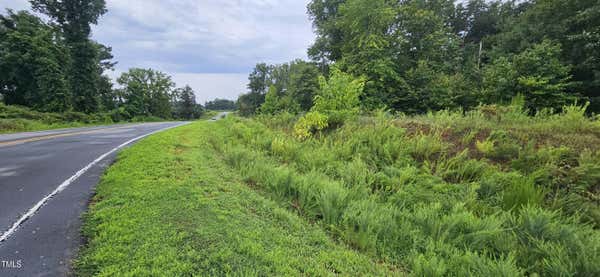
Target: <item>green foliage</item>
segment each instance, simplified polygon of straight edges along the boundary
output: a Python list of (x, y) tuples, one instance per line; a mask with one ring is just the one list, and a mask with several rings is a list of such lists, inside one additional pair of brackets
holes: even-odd
[(63, 112), (72, 108), (72, 100), (68, 86), (67, 74), (64, 67), (68, 60), (65, 58), (68, 52), (66, 45), (55, 38), (61, 36), (60, 32), (51, 26), (44, 23), (37, 17), (24, 11), (17, 13), (10, 12), (5, 16), (0, 14), (0, 95), (6, 105), (18, 105), (27, 106), (39, 111), (56, 112)]
[(309, 138), (316, 133), (325, 130), (329, 125), (328, 120), (329, 120), (328, 116), (324, 115), (319, 112), (309, 112), (298, 120), (294, 126), (294, 130), (295, 136), (301, 139), (305, 139)]
[(110, 79), (102, 73), (113, 68), (111, 48), (90, 40), (91, 24), (96, 24), (100, 16), (106, 12), (104, 0), (78, 1), (54, 1), (36, 0), (30, 1), (34, 10), (44, 14), (49, 18), (50, 22), (46, 23), (40, 18), (24, 11), (16, 13), (9, 11), (7, 15), (0, 15), (0, 98), (5, 104), (26, 106), (42, 112), (64, 112), (72, 110), (87, 113), (107, 112), (116, 108), (116, 98)]
[(188, 86), (184, 86), (186, 87), (175, 89), (172, 93), (172, 112), (174, 118), (184, 119), (188, 120), (197, 119), (202, 115), (203, 111), (201, 105), (196, 103), (196, 97), (194, 92), (192, 88)]
[(510, 160), (516, 158), (519, 154), (520, 148), (521, 148), (520, 144), (505, 131), (501, 130), (497, 130), (492, 132), (488, 138), (485, 141), (476, 143), (477, 149), (486, 157), (491, 159), (500, 160)]
[(517, 94), (522, 94), (526, 100), (526, 108), (530, 110), (540, 110), (544, 108), (551, 108), (558, 109), (577, 99), (567, 92), (570, 79), (570, 68), (560, 61), (561, 46), (546, 40), (510, 58), (501, 57), (485, 69), (484, 77), (484, 92), (487, 96), (490, 103), (506, 102)]
[(442, 140), (440, 134), (425, 135), (427, 134), (421, 134), (413, 138), (411, 148), (411, 153), (414, 158), (419, 161), (433, 160), (434, 158), (439, 157), (445, 152), (446, 146)]
[(170, 118), (172, 114), (171, 108), (172, 90), (175, 84), (172, 82), (171, 78), (164, 73), (150, 69), (133, 68), (121, 75), (116, 81), (124, 88), (119, 90), (119, 96), (123, 101), (123, 106), (130, 116), (155, 116), (163, 118)]
[[(30, 131), (36, 131), (61, 128), (65, 128), (80, 127), (94, 125), (103, 125), (126, 121), (131, 118), (121, 116), (119, 111), (115, 110), (109, 113), (86, 114), (77, 112), (53, 113), (40, 112), (23, 107), (17, 106), (6, 106), (0, 102), (0, 133), (8, 133)], [(145, 121), (162, 121), (162, 119), (155, 119)]]
[(100, 103), (100, 94), (98, 88), (98, 83), (103, 70), (101, 64), (101, 57), (96, 43), (90, 40), (91, 30), (91, 24), (98, 24), (98, 19), (107, 12), (105, 0), (86, 0), (82, 1), (78, 0), (55, 1), (43, 0), (31, 0), (32, 7), (34, 10), (44, 14), (59, 25), (65, 38), (65, 42), (69, 49), (70, 60), (68, 66), (68, 75), (70, 87), (73, 98), (73, 108), (77, 111), (88, 113), (98, 112), (101, 108)]
[[(329, 238), (324, 230), (311, 224), (296, 213), (280, 207), (277, 202), (243, 183), (240, 174), (226, 165), (217, 149), (225, 146), (224, 136), (213, 132), (215, 123), (199, 122), (153, 136), (124, 151), (115, 165), (108, 170), (98, 188), (94, 204), (84, 218), (83, 233), (89, 243), (80, 251), (74, 266), (77, 276), (154, 275), (166, 276), (217, 275), (263, 276), (268, 275), (310, 275), (319, 276), (342, 275), (396, 276), (401, 274), (388, 268), (385, 264)], [(290, 179), (289, 171), (282, 168), (263, 167), (267, 171), (253, 171), (254, 176), (262, 176), (260, 181), (278, 182), (278, 189), (293, 184), (300, 187), (312, 183)], [(253, 156), (245, 149), (231, 147), (238, 158)], [(244, 163), (243, 167), (257, 165), (257, 163)], [(167, 268), (163, 265), (166, 260), (172, 261)]]
[[(340, 128), (321, 133), (318, 139), (297, 140), (289, 126), (296, 119), (292, 116), (260, 117), (260, 121), (230, 119), (217, 123), (214, 133), (222, 136), (229, 146), (219, 147), (234, 170), (240, 172), (249, 185), (320, 226), (332, 236), (359, 250), (413, 274), (494, 276), (553, 275), (595, 275), (597, 268), (592, 261), (599, 256), (599, 233), (589, 225), (599, 213), (596, 206), (598, 177), (598, 155), (587, 150), (580, 158), (567, 147), (537, 146), (563, 143), (558, 141), (528, 142), (546, 132), (573, 134), (580, 131), (596, 133), (593, 119), (566, 114), (526, 116), (518, 98), (512, 107), (485, 107), (468, 113), (447, 111), (418, 117), (365, 117), (347, 122)], [(478, 155), (469, 149), (483, 139), (480, 145), (486, 145), (494, 160), (477, 159)], [(578, 128), (558, 125), (561, 120), (572, 120)], [(471, 136), (471, 144), (464, 145), (462, 135)], [(580, 149), (596, 148), (593, 142)], [(580, 245), (591, 245), (583, 251)]]
[(249, 93), (241, 96), (238, 100), (240, 111), (243, 116), (250, 116), (256, 113), (269, 114), (277, 114), (283, 112), (288, 112), (297, 113), (301, 111), (309, 111), (313, 104), (313, 98), (318, 88), (318, 79), (319, 73), (318, 69), (314, 64), (300, 60), (295, 60), (291, 62), (278, 65), (268, 65), (263, 63), (257, 64), (254, 70), (249, 77)]
[(208, 110), (221, 111), (227, 110), (228, 111), (232, 111), (237, 109), (237, 107), (235, 101), (224, 99), (220, 99), (216, 99), (211, 101), (206, 102), (204, 106), (204, 108)]
[(513, 209), (520, 209), (526, 206), (540, 206), (544, 199), (544, 193), (538, 188), (536, 187), (533, 178), (522, 177), (513, 179), (511, 184), (504, 190), (503, 199), (503, 205), (504, 209), (508, 210)]
[(352, 75), (345, 73), (334, 67), (331, 72), (329, 80), (327, 80), (323, 77), (319, 78), (320, 89), (315, 97), (314, 104), (312, 111), (326, 114), (329, 118), (329, 122), (333, 125), (338, 125), (351, 118), (358, 115), (360, 108), (360, 97), (363, 91), (365, 80), (362, 78), (355, 79)]
[(320, 64), (324, 73), (333, 64), (354, 75), (366, 77), (365, 93), (360, 102), (369, 110), (385, 106), (399, 112), (416, 113), (452, 108), (471, 109), (480, 102), (505, 103), (520, 92), (527, 98), (527, 109), (535, 111), (551, 107), (556, 110), (580, 97), (579, 92), (592, 99), (592, 110), (598, 111), (598, 77), (600, 66), (596, 58), (599, 49), (593, 39), (598, 38), (600, 13), (595, 1), (580, 0), (567, 2), (557, 0), (541, 1), (422, 1), (312, 0), (307, 7), (318, 37), (309, 50), (309, 56)]

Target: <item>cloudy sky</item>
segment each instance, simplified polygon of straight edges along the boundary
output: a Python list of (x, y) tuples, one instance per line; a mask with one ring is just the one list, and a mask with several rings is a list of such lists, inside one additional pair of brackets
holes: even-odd
[[(306, 58), (306, 50), (314, 39), (310, 22), (306, 13), (306, 5), (310, 0), (113, 0), (106, 0), (108, 12), (94, 29), (93, 38), (102, 43), (113, 47), (113, 54), (118, 62), (117, 70), (110, 75), (115, 76), (132, 67), (152, 68), (163, 71), (171, 75), (178, 86), (191, 85), (196, 92), (199, 101), (203, 103), (208, 99), (221, 98), (236, 99), (238, 95), (246, 91), (247, 75), (257, 62), (280, 63), (297, 58)], [(6, 8), (18, 9), (29, 9), (28, 0), (0, 0), (0, 7), (3, 13)]]

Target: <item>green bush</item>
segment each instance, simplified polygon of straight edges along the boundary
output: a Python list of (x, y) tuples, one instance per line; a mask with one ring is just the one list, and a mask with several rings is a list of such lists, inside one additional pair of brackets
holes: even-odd
[(311, 137), (316, 133), (325, 130), (329, 125), (328, 120), (328, 116), (325, 115), (318, 112), (309, 112), (298, 120), (294, 127), (294, 132), (296, 136), (300, 139), (307, 139)]

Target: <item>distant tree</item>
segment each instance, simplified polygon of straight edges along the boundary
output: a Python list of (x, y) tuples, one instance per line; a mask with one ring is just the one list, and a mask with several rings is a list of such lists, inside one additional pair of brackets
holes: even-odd
[(70, 88), (73, 94), (73, 103), (76, 110), (88, 113), (100, 110), (100, 95), (97, 85), (100, 77), (98, 68), (100, 56), (99, 50), (94, 42), (89, 39), (91, 31), (91, 25), (97, 23), (100, 16), (107, 12), (105, 0), (65, 0), (61, 1), (49, 0), (29, 0), (34, 10), (43, 13), (49, 17), (61, 27), (64, 35), (65, 41), (69, 48), (70, 58), (69, 75), (69, 79)]
[(300, 110), (307, 111), (313, 106), (313, 99), (319, 88), (319, 79), (320, 73), (318, 67), (314, 64), (298, 60), (291, 63), (290, 68), (290, 73), (287, 91), (290, 98), (298, 105)]
[(250, 116), (255, 115), (258, 110), (265, 101), (265, 95), (263, 94), (250, 92), (250, 93), (240, 95), (237, 101), (238, 110), (241, 116)]
[[(269, 87), (268, 92), (264, 94), (252, 90), (252, 87), (259, 87), (257, 86), (249, 86), (250, 90), (249, 94), (256, 94), (249, 97), (244, 97), (243, 108), (256, 109), (248, 114), (255, 114), (259, 108), (261, 113), (275, 114), (284, 111), (295, 113), (302, 111), (307, 111), (313, 106), (313, 97), (319, 89), (318, 77), (320, 76), (320, 71), (316, 64), (299, 60), (294, 61), (277, 65), (258, 64), (256, 68), (250, 76), (250, 82), (259, 83)], [(269, 103), (251, 103), (250, 99), (259, 101), (264, 99)], [(255, 72), (262, 72), (263, 68), (267, 70), (262, 75)], [(255, 77), (259, 75), (264, 76), (264, 79)], [(255, 80), (262, 80), (259, 82)]]
[(249, 81), (248, 88), (251, 93), (262, 94), (266, 94), (267, 90), (271, 84), (270, 81), (272, 68), (264, 63), (258, 63), (255, 67), (249, 77)]
[(118, 91), (118, 97), (124, 108), (127, 113), (132, 116), (154, 116), (164, 118), (170, 118), (172, 115), (172, 108), (171, 104), (172, 96), (172, 91), (175, 85), (169, 76), (159, 71), (148, 69), (133, 68), (119, 77), (117, 81), (123, 88)]
[(42, 22), (39, 18), (25, 11), (14, 13), (9, 10), (7, 15), (0, 15), (0, 92), (5, 103), (11, 105), (20, 105), (27, 106), (40, 111), (63, 112), (72, 109), (71, 95), (69, 91), (64, 65), (68, 63), (67, 47), (63, 42), (62, 35), (59, 30)]
[(195, 119), (200, 117), (202, 113), (202, 107), (196, 103), (196, 98), (195, 94), (193, 90), (190, 86), (184, 86), (186, 87), (176, 89), (173, 93), (174, 97), (173, 104), (174, 114), (173, 112), (175, 118), (190, 120)]
[(236, 110), (237, 108), (235, 101), (230, 100), (226, 99), (221, 99), (217, 98), (217, 99), (210, 101), (206, 102), (204, 107), (208, 110), (227, 110), (231, 111), (232, 110)]

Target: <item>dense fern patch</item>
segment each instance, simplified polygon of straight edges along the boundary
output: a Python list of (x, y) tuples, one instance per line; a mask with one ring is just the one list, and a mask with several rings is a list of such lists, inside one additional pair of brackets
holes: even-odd
[(310, 138), (294, 136), (294, 117), (286, 114), (249, 119), (232, 118), (216, 124), (212, 146), (223, 155), (225, 161), (242, 176), (245, 183), (326, 229), (330, 235), (373, 257), (407, 270), (416, 275), (452, 275), (513, 276), (534, 274), (556, 276), (568, 275), (595, 276), (600, 274), (600, 267), (597, 262), (600, 258), (600, 193), (600, 154), (597, 143), (600, 138), (600, 123), (584, 116), (582, 108), (569, 107), (560, 115), (540, 114), (531, 117), (517, 108), (488, 106), (469, 112), (439, 112), (417, 117), (394, 117), (381, 113), (377, 116), (348, 121), (341, 127), (322, 130)]

